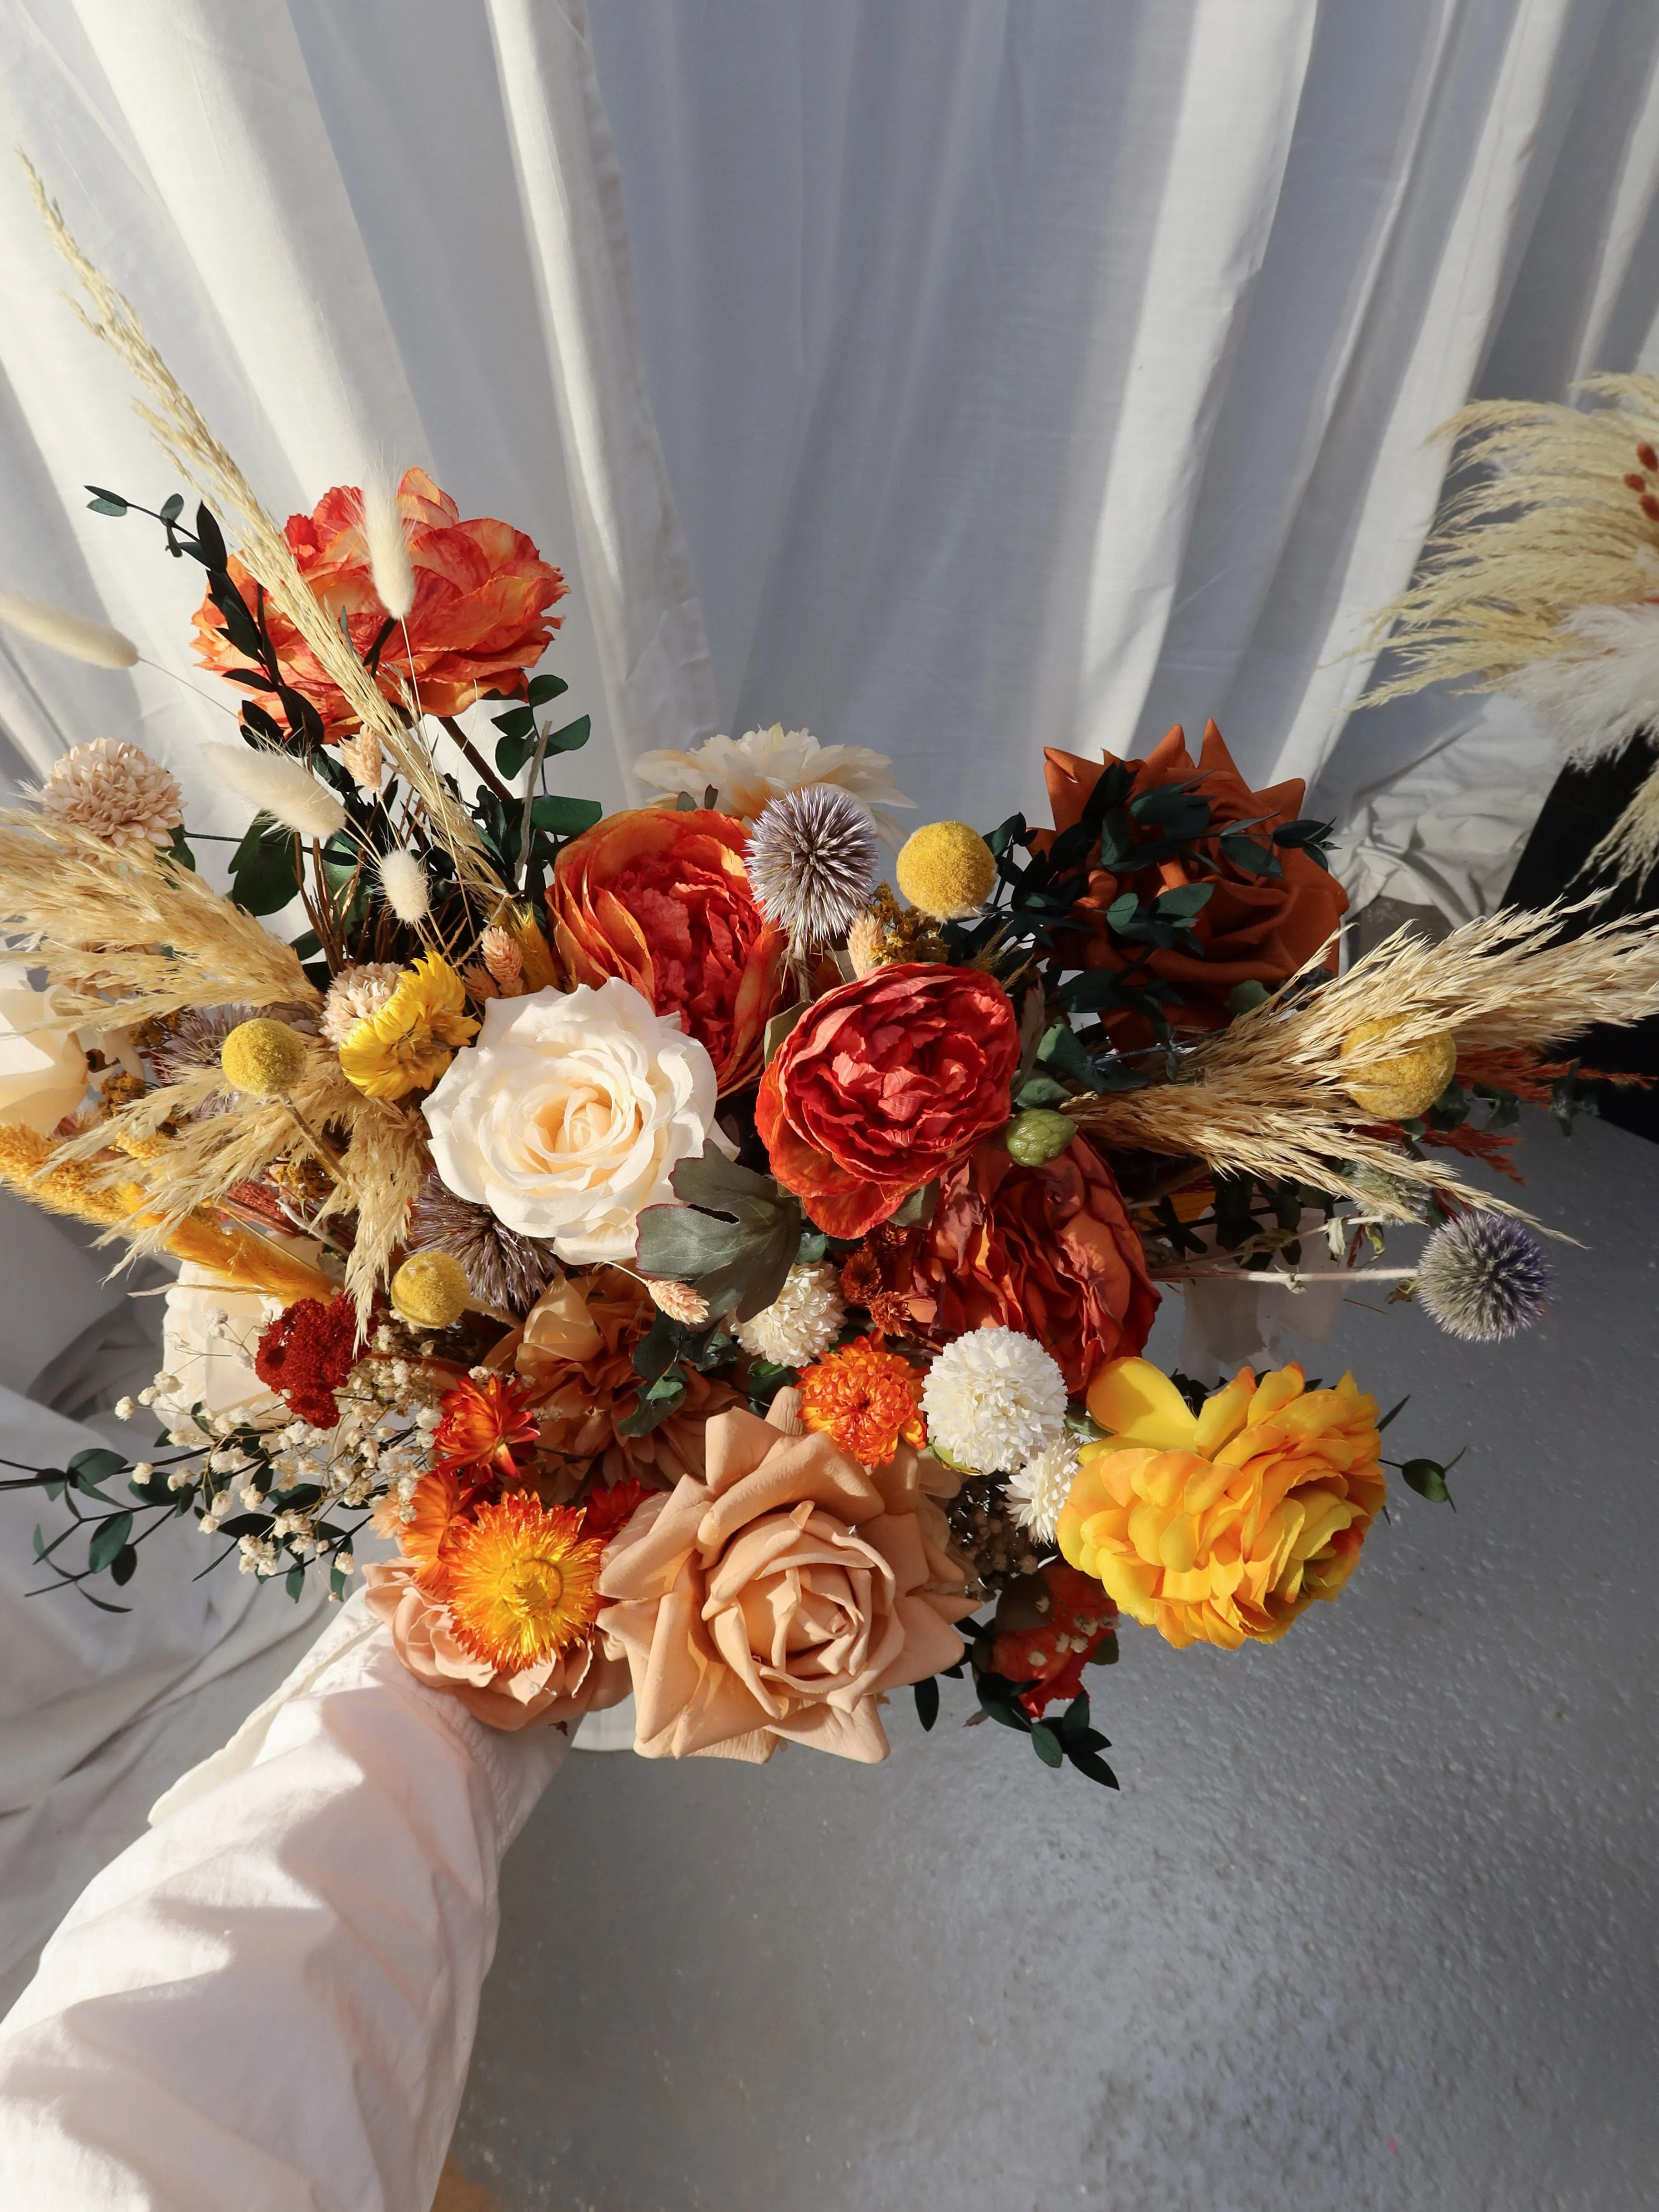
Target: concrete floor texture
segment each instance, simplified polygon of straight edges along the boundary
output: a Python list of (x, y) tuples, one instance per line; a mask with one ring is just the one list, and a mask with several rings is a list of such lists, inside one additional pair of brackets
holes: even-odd
[[(932, 1736), (895, 1700), (890, 1761), (866, 1769), (787, 1747), (766, 1769), (595, 1756), (569, 1760), (507, 1862), (501, 1931), (455, 2156), (507, 2212), (1053, 2211), (1079, 2205), (1166, 2211), (1625, 2212), (1659, 2203), (1659, 2031), (1655, 2000), (1656, 1599), (1659, 1517), (1653, 1446), (1659, 1149), (1591, 1121), (1567, 1141), (1528, 1114), (1524, 1202), (1583, 1239), (1560, 1248), (1557, 1307), (1534, 1334), (1499, 1348), (1456, 1347), (1416, 1311), (1345, 1312), (1308, 1370), (1334, 1377), (1346, 1364), (1384, 1405), (1413, 1393), (1387, 1442), (1396, 1456), (1468, 1455), (1452, 1477), (1455, 1514), (1399, 1486), (1346, 1593), (1262, 1650), (1179, 1653), (1132, 1626), (1117, 1668), (1090, 1672), (1122, 1792), (1042, 1768), (1023, 1741), (994, 1724), (963, 1731), (970, 1692), (952, 1684)], [(1173, 1311), (1151, 1349), (1173, 1358)]]

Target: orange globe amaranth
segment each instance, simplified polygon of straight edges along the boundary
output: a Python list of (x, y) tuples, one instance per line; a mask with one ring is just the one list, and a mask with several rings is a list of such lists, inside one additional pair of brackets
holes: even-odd
[(661, 1016), (678, 1015), (684, 1028), (709, 1051), (721, 1093), (742, 1087), (759, 1076), (765, 1027), (779, 1006), (787, 953), (785, 936), (765, 921), (753, 896), (743, 857), (749, 834), (744, 824), (715, 811), (649, 808), (612, 814), (571, 842), (558, 855), (546, 898), (556, 951), (572, 981), (595, 986), (618, 976), (641, 992)]
[(1097, 1578), (1120, 1607), (1181, 1648), (1200, 1641), (1231, 1650), (1249, 1640), (1275, 1641), (1314, 1600), (1334, 1598), (1357, 1564), (1362, 1541), (1385, 1493), (1375, 1403), (1345, 1375), (1335, 1389), (1308, 1390), (1301, 1367), (1292, 1364), (1258, 1379), (1248, 1367), (1194, 1414), (1170, 1381), (1143, 1359), (1112, 1361), (1091, 1384), (1088, 1410), (1109, 1437), (1083, 1449), (1080, 1470), (1058, 1520), (1059, 1547), (1067, 1562)]

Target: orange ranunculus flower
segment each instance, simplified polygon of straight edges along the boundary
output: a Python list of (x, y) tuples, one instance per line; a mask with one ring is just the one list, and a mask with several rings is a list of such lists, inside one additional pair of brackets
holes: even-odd
[[(1298, 779), (1253, 793), (1239, 773), (1215, 723), (1209, 721), (1198, 763), (1188, 754), (1182, 727), (1175, 726), (1146, 758), (1134, 763), (1131, 800), (1182, 782), (1209, 805), (1211, 829), (1203, 854), (1218, 869), (1212, 896), (1191, 924), (1204, 956), (1120, 941), (1106, 928), (1105, 912), (1125, 892), (1134, 892), (1148, 907), (1158, 894), (1196, 880), (1178, 860), (1137, 866), (1133, 846), (1127, 858), (1105, 867), (1095, 848), (1081, 908), (1093, 921), (1085, 938), (1063, 937), (1057, 950), (1064, 968), (1134, 969), (1180, 988), (1183, 998), (1165, 1009), (1176, 1028), (1217, 1030), (1229, 1021), (1228, 994), (1245, 981), (1274, 988), (1302, 967), (1327, 941), (1348, 906), (1347, 895), (1335, 878), (1303, 850), (1277, 850), (1280, 876), (1258, 876), (1236, 865), (1212, 839), (1235, 824), (1255, 843), (1267, 844), (1273, 830), (1298, 817), (1304, 793)], [(1051, 748), (1045, 752), (1045, 775), (1057, 834), (1076, 824), (1112, 755), (1096, 763)], [(1152, 1034), (1139, 1012), (1107, 1009), (1100, 1018), (1119, 1046), (1146, 1042)], [(1125, 817), (1135, 843), (1152, 847), (1164, 836), (1160, 823)], [(1035, 850), (1046, 850), (1054, 839), (1044, 833), (1035, 840)]]
[(927, 1227), (885, 1236), (881, 1257), (887, 1286), (906, 1298), (912, 1320), (923, 1336), (940, 1344), (986, 1325), (1011, 1328), (1035, 1337), (1054, 1355), (1075, 1396), (1104, 1361), (1141, 1351), (1160, 1301), (1146, 1270), (1143, 1249), (1106, 1163), (1080, 1133), (1055, 1158), (1039, 1165), (1022, 1165), (994, 1138), (944, 1176), (933, 1218)]
[[(396, 500), (415, 576), (416, 599), (405, 622), (386, 632), (386, 613), (374, 591), (358, 489), (335, 486), (309, 514), (289, 517), (285, 534), (306, 581), (336, 623), (343, 621), (359, 654), (366, 658), (380, 641), (376, 666), (381, 690), (395, 703), (413, 690), (424, 712), (456, 714), (483, 696), (522, 696), (527, 672), (541, 658), (562, 618), (548, 611), (568, 591), (561, 570), (542, 560), (532, 539), (507, 523), (487, 518), (462, 520), (456, 503), (416, 467), (402, 478)], [(288, 618), (267, 600), (265, 611), (270, 637), (288, 682), (316, 706), (331, 741), (351, 734), (357, 720)], [(254, 665), (229, 642), (218, 608), (207, 598), (195, 617), (198, 661), (233, 682)], [(251, 607), (258, 602), (252, 579), (234, 555), (228, 571)], [(273, 694), (256, 693), (273, 715), (282, 711)]]
[(1234, 1650), (1248, 1639), (1275, 1641), (1314, 1599), (1335, 1597), (1356, 1565), (1365, 1533), (1385, 1494), (1375, 1400), (1356, 1389), (1346, 1374), (1334, 1389), (1307, 1390), (1302, 1369), (1294, 1364), (1257, 1378), (1248, 1367), (1194, 1414), (1170, 1379), (1142, 1359), (1110, 1362), (1090, 1386), (1089, 1413), (1111, 1435), (1083, 1449), (1081, 1468), (1059, 1517), (1059, 1546), (1066, 1560), (1098, 1579), (1119, 1607), (1180, 1648), (1201, 1641)]
[(595, 986), (615, 975), (634, 986), (664, 1016), (675, 1015), (710, 1054), (721, 1093), (741, 1087), (759, 1074), (764, 1028), (779, 1005), (787, 949), (785, 937), (764, 921), (754, 899), (744, 863), (748, 829), (732, 817), (704, 809), (684, 812), (653, 808), (612, 814), (566, 845), (556, 860), (546, 902), (557, 950), (573, 981)]
[(1010, 1115), (1010, 1084), (1020, 1058), (1018, 1022), (1006, 990), (983, 971), (931, 963), (884, 965), (827, 993), (808, 1009), (767, 1066), (757, 1101), (756, 1122), (778, 1182), (798, 1194), (816, 1225), (838, 1237), (856, 1238), (895, 1214), (908, 1194), (943, 1174)]

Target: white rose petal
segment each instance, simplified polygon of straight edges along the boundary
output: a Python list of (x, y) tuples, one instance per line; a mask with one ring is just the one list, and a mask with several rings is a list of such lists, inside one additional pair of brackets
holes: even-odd
[(477, 1042), (459, 1051), (423, 1106), (438, 1174), (450, 1191), (488, 1208), (510, 1230), (550, 1241), (561, 1258), (574, 1265), (628, 1259), (634, 1250), (638, 1213), (648, 1205), (675, 1201), (669, 1177), (680, 1159), (700, 1155), (713, 1127), (718, 1087), (710, 1055), (630, 985), (614, 978), (601, 985), (489, 1000)]

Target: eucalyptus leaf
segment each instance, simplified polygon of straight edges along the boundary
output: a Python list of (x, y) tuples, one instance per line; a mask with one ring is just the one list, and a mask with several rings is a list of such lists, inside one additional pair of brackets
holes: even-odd
[(800, 1206), (770, 1177), (738, 1165), (710, 1146), (699, 1158), (681, 1161), (671, 1178), (681, 1206), (648, 1207), (639, 1217), (636, 1263), (641, 1273), (692, 1283), (708, 1300), (711, 1315), (747, 1321), (775, 1301), (797, 1255), (803, 1224)]

